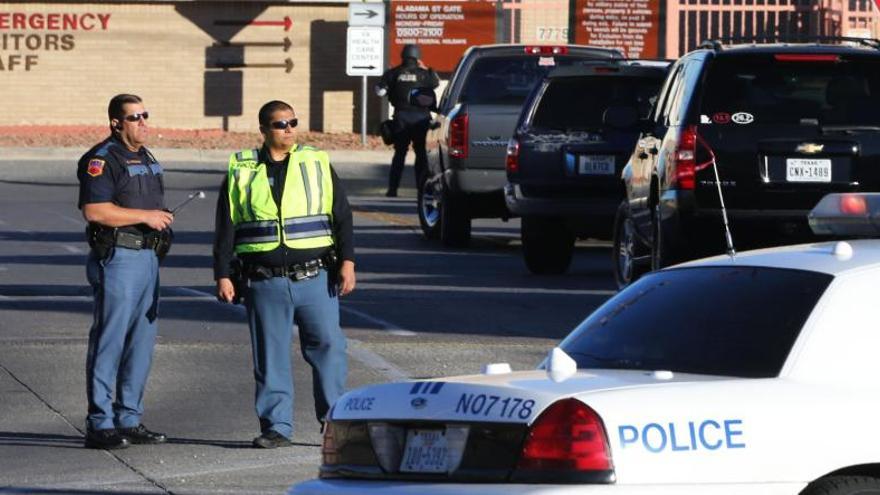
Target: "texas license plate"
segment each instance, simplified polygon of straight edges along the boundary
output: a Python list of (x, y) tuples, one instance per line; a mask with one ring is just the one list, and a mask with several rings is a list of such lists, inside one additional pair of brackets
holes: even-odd
[(429, 473), (444, 473), (448, 471), (447, 454), (447, 444), (445, 432), (441, 430), (412, 429), (407, 431), (406, 443), (400, 467), (400, 472)]
[(790, 182), (831, 182), (832, 163), (830, 159), (786, 159), (786, 180)]
[(615, 157), (612, 155), (581, 155), (579, 161), (578, 173), (582, 175), (610, 175), (614, 174), (615, 168)]

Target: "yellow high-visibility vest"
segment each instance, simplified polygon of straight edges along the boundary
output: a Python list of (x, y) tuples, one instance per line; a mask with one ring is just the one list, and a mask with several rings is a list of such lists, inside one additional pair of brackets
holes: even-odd
[(306, 249), (333, 246), (332, 227), (333, 186), (329, 158), (326, 152), (311, 147), (294, 145), (290, 152), (280, 211), (273, 198), (265, 163), (260, 163), (257, 149), (241, 151), (230, 155), (228, 173), (228, 194), (231, 218), (235, 231), (235, 250), (236, 254), (266, 252), (276, 249), (282, 243), (292, 249)]

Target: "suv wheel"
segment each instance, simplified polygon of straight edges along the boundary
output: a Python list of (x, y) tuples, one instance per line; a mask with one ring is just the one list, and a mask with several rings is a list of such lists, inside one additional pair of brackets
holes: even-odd
[(615, 218), (612, 236), (613, 245), (612, 250), (613, 271), (616, 284), (621, 289), (635, 281), (648, 271), (650, 250), (637, 237), (635, 227), (627, 201), (623, 201), (618, 208)]
[(567, 270), (571, 262), (574, 248), (575, 237), (567, 227), (561, 218), (547, 217), (522, 217), (521, 222), (521, 236), (524, 259), (529, 271), (535, 274), (562, 274)]
[(435, 239), (439, 236), (440, 230), (441, 212), (442, 192), (435, 181), (425, 181), (419, 189), (417, 196), (417, 202), (419, 222), (425, 239)]
[(811, 483), (802, 491), (800, 495), (876, 495), (880, 494), (880, 481), (876, 478), (864, 476), (829, 476), (831, 477), (822, 478)]
[(464, 247), (469, 243), (471, 235), (471, 220), (467, 212), (466, 203), (466, 197), (459, 195), (453, 195), (447, 192), (440, 203), (440, 237), (443, 244), (452, 247)]

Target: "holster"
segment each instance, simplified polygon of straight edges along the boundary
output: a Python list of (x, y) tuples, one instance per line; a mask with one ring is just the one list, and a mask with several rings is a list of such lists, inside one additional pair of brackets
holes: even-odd
[(173, 243), (174, 235), (173, 230), (169, 227), (164, 230), (158, 232), (159, 237), (155, 247), (157, 257), (160, 262), (166, 257)]
[(244, 273), (244, 264), (239, 258), (234, 258), (230, 263), (230, 280), (232, 281), (234, 289), (234, 296), (231, 304), (242, 304), (243, 302), (245, 292), (248, 286), (248, 280)]
[(104, 228), (96, 224), (90, 223), (86, 228), (86, 237), (89, 246), (101, 260), (106, 259), (115, 244), (113, 230)]

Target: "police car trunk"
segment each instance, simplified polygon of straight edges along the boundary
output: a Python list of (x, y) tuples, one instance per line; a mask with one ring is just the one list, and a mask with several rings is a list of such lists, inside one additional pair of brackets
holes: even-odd
[[(875, 425), (880, 409), (879, 361), (880, 337), (875, 322), (880, 320), (875, 287), (880, 274), (880, 241), (860, 240), (789, 246), (699, 260), (649, 274), (608, 300), (572, 331), (535, 371), (512, 372), (503, 364), (488, 365), (481, 375), (369, 386), (349, 392), (334, 404), (322, 446), (321, 478), (295, 486), (292, 493), (499, 494), (794, 493), (830, 475), (874, 473), (880, 490), (880, 432)], [(880, 195), (830, 195), (816, 209), (811, 220), (818, 233), (840, 236), (880, 231)], [(813, 490), (809, 495), (847, 492)]]

